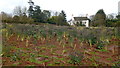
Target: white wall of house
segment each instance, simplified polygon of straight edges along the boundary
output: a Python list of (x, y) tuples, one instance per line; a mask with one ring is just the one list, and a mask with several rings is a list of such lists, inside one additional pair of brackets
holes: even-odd
[(86, 20), (86, 25), (85, 23), (86, 27), (89, 27), (89, 20)]
[[(86, 26), (87, 27), (89, 27), (89, 20), (82, 20), (82, 24)], [(71, 25), (74, 25), (74, 22), (76, 24), (77, 22), (81, 23), (79, 22), (81, 21), (75, 21), (74, 18), (72, 18), (71, 21), (67, 22)]]
[[(82, 20), (82, 24), (86, 26), (87, 27), (89, 27), (89, 20)], [(79, 23), (81, 22), (78, 21), (74, 21), (74, 23), (80, 22)]]

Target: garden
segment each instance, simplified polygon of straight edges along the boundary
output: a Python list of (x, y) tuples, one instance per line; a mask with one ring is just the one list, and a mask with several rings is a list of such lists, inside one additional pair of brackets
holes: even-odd
[(0, 31), (1, 33), (2, 31), (2, 53), (0, 54), (2, 57), (2, 65), (5, 66), (115, 66), (120, 67), (120, 55), (119, 51), (120, 49), (120, 28), (118, 27), (92, 27), (88, 28), (84, 27), (66, 26), (59, 26), (47, 24), (36, 25), (34, 24), (13, 24), (3, 23), (2, 28)]

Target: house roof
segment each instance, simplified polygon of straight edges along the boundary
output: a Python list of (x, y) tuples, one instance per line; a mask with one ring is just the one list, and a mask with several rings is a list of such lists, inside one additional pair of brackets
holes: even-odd
[(86, 17), (74, 17), (75, 22), (76, 21), (85, 20), (90, 20)]

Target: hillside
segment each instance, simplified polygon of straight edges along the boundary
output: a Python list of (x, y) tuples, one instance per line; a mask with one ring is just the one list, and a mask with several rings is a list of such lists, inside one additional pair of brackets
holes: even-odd
[(119, 66), (120, 64), (120, 60), (119, 62), (120, 56), (119, 52), (120, 48), (120, 34), (119, 27), (116, 28), (112, 27), (92, 27), (88, 28), (82, 27), (64, 26), (48, 25), (50, 24), (42, 25), (38, 25), (30, 24), (32, 25), (26, 24), (3, 24), (3, 28), (1, 30), (2, 34), (3, 50), (1, 55), (2, 57), (3, 66), (79, 66)]

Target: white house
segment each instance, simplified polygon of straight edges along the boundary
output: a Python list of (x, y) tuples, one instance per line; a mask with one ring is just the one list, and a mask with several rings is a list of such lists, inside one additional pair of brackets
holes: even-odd
[(69, 23), (71, 25), (78, 24), (76, 23), (84, 25), (87, 27), (89, 27), (89, 23), (91, 23), (89, 21), (91, 20), (86, 17), (72, 17), (74, 18), (70, 20)]

